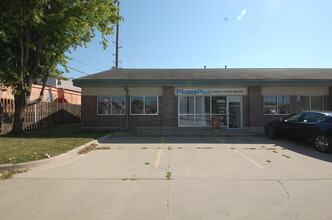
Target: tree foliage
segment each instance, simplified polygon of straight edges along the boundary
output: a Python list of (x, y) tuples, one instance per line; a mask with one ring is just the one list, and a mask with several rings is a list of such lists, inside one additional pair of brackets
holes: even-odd
[(116, 24), (121, 19), (117, 13), (118, 9), (116, 5), (116, 0), (0, 0), (0, 84), (14, 88), (15, 105), (22, 105), (24, 110), (26, 106), (42, 99), (43, 90), (40, 98), (34, 102), (28, 102), (30, 96), (32, 84), (42, 80), (44, 89), (46, 80), (50, 77), (61, 78), (62, 72), (56, 67), (60, 64), (66, 67), (67, 59), (66, 53), (75, 47), (86, 46), (95, 36), (97, 31), (101, 32), (103, 48), (107, 48), (107, 41), (106, 36), (113, 33), (113, 28), (112, 24)]

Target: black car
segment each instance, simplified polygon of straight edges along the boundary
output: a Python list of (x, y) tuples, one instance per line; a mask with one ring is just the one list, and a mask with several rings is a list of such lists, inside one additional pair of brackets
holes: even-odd
[(332, 134), (332, 113), (314, 112), (300, 112), (302, 113), (293, 114), (286, 118), (279, 121), (274, 121), (268, 122), (265, 126), (265, 133), (269, 138), (273, 139), (277, 138), (281, 136), (288, 137), (306, 139), (312, 142), (314, 146), (318, 151), (326, 153), (332, 149), (332, 140), (331, 142)]

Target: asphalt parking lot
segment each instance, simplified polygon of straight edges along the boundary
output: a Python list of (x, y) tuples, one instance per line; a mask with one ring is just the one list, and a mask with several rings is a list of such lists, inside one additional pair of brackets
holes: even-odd
[(54, 165), (42, 167), (17, 175), (12, 179), (0, 181), (0, 218), (6, 219), (191, 219), (332, 219), (332, 154), (323, 154), (316, 151), (308, 143), (285, 140), (270, 140), (264, 137), (116, 137), (104, 139), (97, 147), (103, 148)]

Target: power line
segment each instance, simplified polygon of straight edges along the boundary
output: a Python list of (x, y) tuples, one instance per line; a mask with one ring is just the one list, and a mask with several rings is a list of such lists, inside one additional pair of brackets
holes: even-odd
[(79, 76), (81, 76), (81, 74), (79, 73), (74, 72), (70, 72), (65, 74), (71, 74)]
[(75, 59), (72, 60), (75, 61), (79, 63), (89, 67), (95, 69), (99, 71), (104, 71), (96, 67), (90, 65), (82, 62)]
[(139, 54), (139, 50), (138, 50), (134, 41), (128, 27), (127, 26), (125, 20), (123, 20), (123, 22), (125, 26), (125, 29), (126, 27), (128, 34), (129, 32), (129, 36), (137, 52), (138, 56), (141, 60), (144, 66), (146, 66), (142, 58), (140, 57), (142, 57), (140, 53)]
[(124, 50), (120, 50), (119, 54), (123, 56), (122, 57), (126, 60), (124, 61), (127, 61), (127, 63), (131, 63), (131, 65), (135, 66), (135, 64), (133, 62), (128, 56)]
[(113, 67), (105, 66), (106, 65), (89, 56), (84, 53), (80, 50), (79, 52), (81, 56), (82, 55), (90, 59), (91, 60), (92, 60), (97, 63), (101, 66), (105, 67), (106, 69), (110, 69)]
[(81, 73), (86, 75), (90, 75), (89, 74), (84, 72), (71, 67), (66, 66), (68, 67), (67, 68)]
[[(130, 53), (129, 54), (125, 47), (123, 47), (122, 50), (131, 61), (135, 66), (138, 66), (135, 61), (131, 56)], [(122, 45), (121, 39), (120, 42)]]
[(135, 54), (135, 50), (131, 43), (128, 39), (122, 28), (120, 26), (120, 30), (122, 31), (122, 35), (125, 37), (123, 39), (125, 40), (127, 44), (125, 44), (129, 46), (127, 47), (130, 48), (132, 52), (134, 58), (136, 58), (137, 62), (143, 66), (143, 64), (139, 58), (138, 57), (136, 53)]

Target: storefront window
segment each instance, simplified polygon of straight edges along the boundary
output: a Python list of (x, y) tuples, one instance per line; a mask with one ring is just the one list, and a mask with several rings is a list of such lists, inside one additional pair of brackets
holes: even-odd
[(291, 114), (291, 97), (289, 96), (264, 96), (264, 114)]
[(277, 104), (278, 114), (291, 114), (291, 97), (289, 96), (278, 96), (277, 100)]
[(210, 97), (201, 97), (197, 96), (196, 98), (195, 96), (195, 113), (198, 114), (210, 114)]
[(226, 96), (218, 96), (214, 97), (211, 97), (212, 109), (212, 120), (218, 119), (220, 126), (227, 126), (227, 116), (226, 118), (227, 110), (227, 103)]
[(125, 114), (125, 97), (121, 96), (113, 96), (112, 99), (112, 114)]
[(226, 115), (227, 109), (226, 96), (215, 97), (205, 96), (179, 96), (179, 126), (196, 127), (205, 127), (212, 126), (212, 119), (218, 119), (220, 123), (220, 126), (227, 126), (227, 119)]
[(197, 96), (195, 97), (193, 96), (189, 97), (179, 96), (179, 125), (181, 126), (196, 127), (194, 126), (201, 127), (207, 126), (211, 125), (210, 108), (210, 97)]
[(294, 111), (297, 112), (301, 112), (310, 111), (310, 97), (308, 96), (296, 96), (296, 100), (294, 104)]
[(195, 125), (194, 120), (194, 115), (180, 115), (179, 118), (179, 122), (181, 126), (185, 126), (192, 127)]
[(322, 111), (324, 108), (323, 96), (298, 96), (297, 95), (295, 104), (294, 109), (296, 112), (315, 111)]
[(194, 97), (188, 97), (180, 96), (179, 98), (180, 108), (179, 110), (180, 114), (194, 114)]
[(226, 114), (227, 109), (226, 104), (226, 97), (222, 96), (223, 97), (212, 97), (212, 114)]
[(131, 96), (131, 114), (144, 114), (144, 97), (137, 96), (133, 96), (132, 98)]
[(155, 96), (153, 97), (145, 97), (145, 114), (157, 114), (158, 110), (157, 105), (157, 97)]
[(158, 114), (158, 97), (156, 96), (132, 96), (131, 99), (131, 114), (143, 114), (154, 115)]
[(110, 98), (112, 97), (100, 96), (102, 97), (98, 97), (98, 114), (111, 114), (111, 110), (110, 105), (111, 101)]
[(103, 115), (111, 115), (109, 114), (116, 115), (123, 115), (125, 112), (125, 97), (123, 96), (99, 96), (98, 99), (98, 114)]
[(211, 122), (210, 115), (196, 115), (195, 118), (195, 126), (200, 127), (210, 126), (211, 124)]
[(264, 114), (277, 114), (277, 100), (276, 96), (264, 96)]
[(323, 100), (323, 96), (311, 96), (311, 111), (320, 111), (324, 110)]

